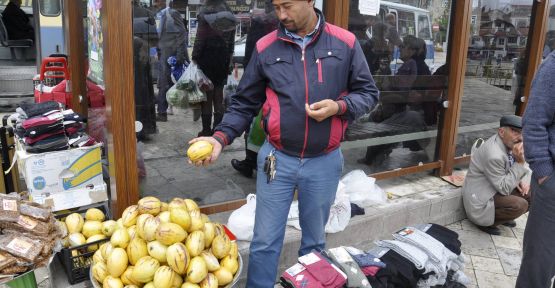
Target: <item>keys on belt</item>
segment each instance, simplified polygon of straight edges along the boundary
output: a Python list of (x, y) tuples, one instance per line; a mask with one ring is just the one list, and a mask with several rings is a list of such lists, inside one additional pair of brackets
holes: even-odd
[(276, 164), (275, 149), (273, 149), (267, 157), (266, 155), (264, 166), (264, 172), (266, 173), (267, 177), (267, 181), (268, 185), (272, 180), (274, 180), (276, 173)]

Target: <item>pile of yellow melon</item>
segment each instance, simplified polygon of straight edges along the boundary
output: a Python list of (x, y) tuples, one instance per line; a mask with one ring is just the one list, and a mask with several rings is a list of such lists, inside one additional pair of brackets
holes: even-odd
[(176, 198), (167, 204), (154, 197), (144, 197), (135, 205), (126, 208), (121, 218), (116, 221), (109, 242), (103, 243), (93, 256), (92, 277), (106, 288), (124, 287), (131, 288), (141, 287), (148, 288), (190, 288), (194, 287), (215, 288), (229, 284), (233, 279), (239, 268), (238, 251), (236, 243), (231, 241), (221, 224), (210, 222), (208, 217), (200, 212), (198, 205), (193, 200)]

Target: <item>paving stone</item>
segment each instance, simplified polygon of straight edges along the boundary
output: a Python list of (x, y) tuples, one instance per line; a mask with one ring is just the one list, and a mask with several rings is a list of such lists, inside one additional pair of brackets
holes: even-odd
[(458, 231), (459, 235), (459, 240), (463, 243), (461, 248), (463, 252), (467, 255), (472, 255), (493, 258), (498, 258), (496, 250), (490, 235), (482, 232), (477, 232), (462, 230)]
[(524, 235), (524, 233), (525, 229), (523, 228), (512, 228), (512, 230), (518, 240), (522, 243)]
[(520, 218), (515, 219), (515, 221), (517, 225), (515, 228), (520, 228), (524, 229), (526, 226), (527, 218), (527, 214), (524, 214), (519, 217)]
[(472, 255), (471, 258), (473, 266), (473, 269), (476, 270), (486, 271), (494, 273), (504, 273), (503, 268), (499, 259), (496, 259), (478, 256)]
[(469, 220), (467, 219), (465, 219), (461, 221), (462, 230), (477, 232), (483, 233), (478, 227)]
[(493, 235), (492, 234), (492, 239), (494, 243), (494, 244), (497, 248), (502, 247), (500, 248), (505, 248), (518, 250), (520, 249), (520, 245), (518, 240), (513, 236), (512, 238), (508, 237)]
[(511, 228), (503, 225), (499, 225), (498, 227), (500, 231), (501, 234), (498, 236), (514, 238), (515, 237), (514, 233), (513, 233)]
[(446, 225), (446, 228), (453, 230), (462, 230), (462, 226), (461, 222), (456, 222), (448, 225)]
[(519, 271), (520, 266), (522, 257), (522, 250), (509, 249), (500, 247), (497, 247), (497, 250), (499, 257), (501, 263), (505, 274), (511, 276), (517, 276)]
[[(474, 269), (466, 267), (464, 270), (465, 275), (470, 279), (471, 283), (471, 285), (477, 286), (477, 282)], [(471, 286), (466, 286), (469, 287)]]
[(514, 287), (516, 283), (515, 278), (502, 274), (488, 272), (486, 271), (475, 270), (476, 278), (478, 285), (478, 287), (483, 288), (503, 288)]

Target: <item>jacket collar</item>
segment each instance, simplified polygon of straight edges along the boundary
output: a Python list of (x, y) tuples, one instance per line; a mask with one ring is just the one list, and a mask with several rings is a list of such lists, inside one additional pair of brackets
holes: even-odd
[[(319, 17), (319, 23), (317, 29), (311, 42), (316, 40), (320, 37), (321, 31), (322, 31), (324, 27), (326, 22), (323, 14), (319, 9), (315, 8), (314, 9), (315, 11)], [(282, 39), (286, 39), (290, 41), (295, 41), (285, 33), (285, 27), (279, 21), (278, 30), (278, 38)]]

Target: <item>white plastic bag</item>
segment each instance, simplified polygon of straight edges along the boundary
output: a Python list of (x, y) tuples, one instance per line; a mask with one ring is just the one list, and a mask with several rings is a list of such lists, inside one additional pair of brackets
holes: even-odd
[(256, 202), (256, 194), (249, 194), (246, 198), (247, 203), (236, 210), (231, 214), (228, 220), (227, 226), (230, 231), (235, 235), (238, 240), (252, 241), (255, 220)]
[[(337, 191), (335, 200), (330, 209), (330, 213), (325, 228), (325, 233), (336, 233), (344, 230), (347, 226), (350, 220), (351, 216), (351, 207), (350, 205), (349, 196), (343, 192), (342, 185), (344, 185), (340, 182)], [(301, 230), (299, 219), (299, 212), (298, 201), (293, 201), (290, 208), (287, 221), (287, 225), (291, 226), (298, 230)]]
[(343, 187), (344, 183), (339, 183), (334, 204), (331, 206), (328, 221), (325, 227), (325, 233), (335, 233), (343, 231), (347, 226), (350, 220), (351, 216), (351, 207), (349, 197), (344, 191)]
[(344, 176), (341, 181), (344, 185), (344, 193), (349, 196), (350, 202), (362, 207), (386, 202), (387, 198), (385, 191), (375, 184), (375, 178), (369, 177), (361, 170), (353, 170)]

